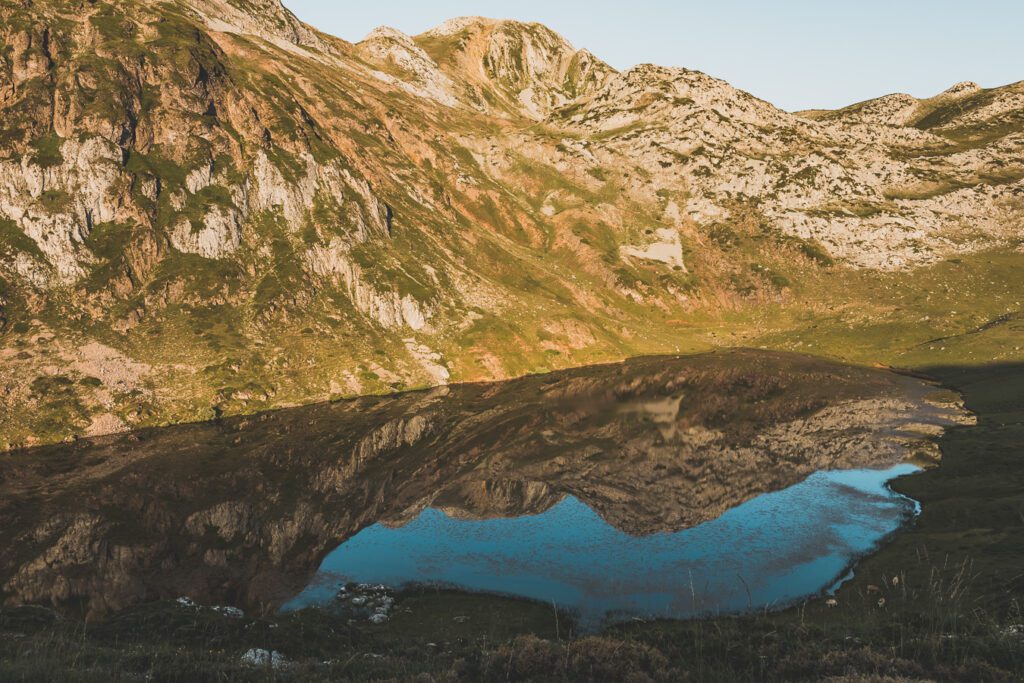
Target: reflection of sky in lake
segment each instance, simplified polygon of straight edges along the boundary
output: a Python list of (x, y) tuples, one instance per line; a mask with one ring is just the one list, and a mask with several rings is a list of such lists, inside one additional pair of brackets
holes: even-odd
[(582, 502), (571, 496), (540, 515), (478, 521), (451, 519), (439, 510), (429, 509), (403, 528), (370, 526), (337, 548), (323, 561), (315, 581), (284, 608), (291, 609), (331, 599), (339, 582), (353, 581), (397, 585), (412, 582), (449, 584), (467, 589), (530, 597), (580, 611), (584, 623), (593, 624), (609, 613), (649, 616), (686, 617), (701, 613), (730, 612), (782, 605), (832, 587), (854, 559), (870, 551), (881, 539), (898, 528), (915, 509), (915, 503), (890, 491), (885, 482), (917, 469), (909, 464), (887, 470), (819, 472), (791, 488), (757, 497), (704, 524), (678, 532), (635, 537), (615, 529)]

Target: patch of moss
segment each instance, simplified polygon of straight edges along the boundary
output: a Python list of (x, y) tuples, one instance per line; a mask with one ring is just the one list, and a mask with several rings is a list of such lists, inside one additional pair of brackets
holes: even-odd
[(819, 241), (812, 239), (799, 239), (798, 244), (800, 251), (807, 257), (813, 261), (823, 266), (833, 266), (834, 260), (825, 248)]
[[(230, 261), (205, 258), (195, 254), (185, 254), (172, 249), (163, 257), (146, 288), (152, 292), (159, 292), (171, 283), (184, 283), (186, 293), (196, 295), (200, 301), (207, 301), (211, 298), (221, 297), (237, 288), (244, 277), (240, 264)], [(188, 306), (183, 314), (200, 314), (203, 308)]]
[(61, 153), (61, 149), (64, 139), (51, 132), (33, 140), (32, 145), (33, 152), (31, 158), (34, 163), (45, 169), (58, 166), (64, 163), (64, 159)]
[(44, 255), (36, 243), (21, 230), (13, 220), (0, 216), (0, 256), (13, 257), (20, 253), (28, 254), (38, 259), (43, 259)]
[(184, 186), (189, 169), (163, 154), (161, 147), (157, 145), (147, 154), (128, 151), (124, 169), (131, 173), (149, 175), (160, 179), (162, 185), (171, 191)]
[(70, 194), (65, 191), (57, 189), (50, 189), (43, 192), (40, 196), (38, 201), (45, 210), (51, 213), (65, 213), (70, 209), (72, 200)]
[(750, 265), (751, 272), (766, 280), (773, 288), (780, 290), (788, 287), (792, 284), (789, 279), (775, 270), (763, 264), (754, 263)]
[(93, 253), (103, 260), (110, 261), (118, 260), (124, 255), (125, 249), (133, 234), (133, 227), (127, 224), (112, 222), (95, 224), (86, 241), (87, 245)]
[(352, 259), (361, 267), (364, 276), (381, 292), (394, 291), (401, 297), (410, 296), (420, 302), (426, 302), (435, 297), (431, 281), (426, 272), (415, 263), (399, 261), (385, 246), (377, 242), (365, 242), (355, 247), (351, 252)]
[(715, 223), (708, 228), (707, 234), (721, 249), (729, 249), (738, 246), (741, 240), (740, 237), (732, 227), (724, 223)]
[(53, 376), (41, 376), (32, 381), (31, 388), (33, 399), (37, 404), (37, 409), (32, 412), (31, 427), (33, 432), (48, 440), (60, 441), (70, 435), (79, 433), (91, 422), (89, 412), (81, 401), (73, 379), (63, 374)]

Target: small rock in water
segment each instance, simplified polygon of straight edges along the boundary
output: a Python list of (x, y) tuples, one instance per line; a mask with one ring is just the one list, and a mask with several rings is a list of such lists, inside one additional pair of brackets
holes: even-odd
[(239, 608), (231, 606), (216, 606), (211, 608), (212, 610), (222, 615), (233, 618), (244, 618), (244, 612)]
[(454, 617), (453, 621), (460, 624), (468, 622), (471, 619), (467, 616), (457, 616), (455, 617)]
[(196, 608), (196, 603), (188, 597), (180, 597), (175, 601), (179, 606), (187, 608)]
[(351, 599), (351, 603), (356, 606), (362, 606), (366, 604), (368, 600), (365, 596), (357, 596)]
[(382, 624), (388, 621), (388, 617), (385, 613), (377, 612), (369, 617), (369, 621), (374, 624)]
[(275, 651), (258, 648), (252, 648), (245, 652), (241, 658), (242, 663), (254, 666), (277, 668), (284, 666), (288, 661), (283, 654)]

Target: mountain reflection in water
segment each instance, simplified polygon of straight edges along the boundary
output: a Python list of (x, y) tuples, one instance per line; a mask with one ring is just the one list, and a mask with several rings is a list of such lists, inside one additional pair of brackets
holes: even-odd
[[(490, 550), (464, 569), (483, 576), (485, 566), (497, 566), (496, 581), (526, 560), (505, 528), (602, 547), (586, 572), (620, 581), (586, 581), (578, 594), (581, 608), (657, 610), (668, 604), (671, 614), (742, 607), (754, 598), (703, 587), (732, 579), (738, 562), (768, 540), (786, 545), (765, 577), (785, 583), (785, 590), (766, 589), (766, 602), (816, 592), (823, 583), (801, 577), (804, 564), (830, 559), (816, 577), (831, 575), (899, 523), (907, 503), (883, 492), (880, 478), (861, 493), (822, 494), (814, 506), (795, 495), (818, 480), (835, 486), (844, 480), (834, 473), (807, 478), (820, 471), (894, 467), (908, 458), (907, 447), (959, 418), (956, 408), (926, 401), (935, 388), (917, 379), (795, 355), (736, 350), (693, 357), (645, 358), (498, 383), (453, 386), (389, 397), (364, 398), (195, 425), (179, 426), (16, 453), (0, 459), (0, 588), (7, 604), (42, 603), (98, 615), (143, 601), (187, 596), (208, 604), (232, 604), (248, 610), (276, 609), (305, 591), (332, 550), (357, 547), (367, 539), (442, 539), (448, 550), (429, 556), (436, 572), (384, 560), (402, 541), (383, 540), (361, 550), (359, 570), (368, 579), (390, 567), (396, 577), (460, 581), (456, 560), (475, 543)], [(526, 568), (538, 583), (566, 586), (563, 566), (543, 562)], [(679, 582), (696, 586), (688, 606), (671, 580), (675, 566)], [(466, 587), (513, 592), (508, 585), (465, 583)], [(649, 568), (638, 573), (629, 554), (641, 553)], [(871, 527), (872, 531), (845, 536), (844, 525)], [(672, 538), (688, 540), (682, 548), (655, 545)], [(819, 525), (813, 534), (799, 524), (801, 518)], [(672, 589), (659, 598), (656, 583)]]
[(915, 511), (914, 502), (887, 489), (886, 481), (919, 469), (906, 463), (884, 470), (820, 472), (783, 491), (761, 495), (728, 511), (716, 519), (682, 531), (634, 537), (614, 528), (578, 499), (570, 495), (542, 514), (489, 520), (459, 520), (431, 507), (407, 525), (394, 530), (378, 523), (361, 532), (327, 556), (311, 586), (284, 607), (289, 610), (332, 602), (341, 583), (378, 583), (397, 587), (409, 583), (434, 583), (478, 591), (524, 596), (577, 611), (584, 629), (596, 626), (609, 615), (679, 618), (783, 605), (831, 586), (847, 570), (852, 559), (867, 552)]

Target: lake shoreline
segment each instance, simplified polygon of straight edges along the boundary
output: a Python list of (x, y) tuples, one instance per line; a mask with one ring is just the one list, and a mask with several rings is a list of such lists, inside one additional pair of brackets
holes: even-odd
[[(322, 614), (303, 614), (299, 624), (294, 617), (234, 619), (214, 612), (189, 613), (169, 604), (146, 605), (105, 624), (83, 625), (31, 608), (0, 610), (0, 658), (7, 673), (63, 670), (73, 661), (86, 662), (97, 677), (138, 669), (162, 672), (171, 680), (202, 680), (208, 671), (218, 671), (229, 680), (323, 680), (413, 677), (420, 671), (454, 676), (456, 680), (504, 680), (538, 668), (571, 680), (586, 679), (595, 665), (612, 678), (636, 671), (652, 680), (687, 674), (705, 680), (809, 680), (856, 671), (880, 675), (1010, 681), (1024, 674), (1024, 643), (1013, 632), (1017, 566), (1012, 553), (992, 554), (988, 549), (1008, 537), (997, 528), (959, 538), (958, 547), (949, 545), (950, 532), (970, 523), (970, 517), (949, 515), (949, 509), (985, 509), (1014, 495), (1021, 500), (1019, 445), (1024, 426), (1024, 366), (928, 369), (946, 385), (962, 392), (979, 425), (951, 428), (941, 439), (943, 466), (897, 480), (893, 489), (922, 502), (921, 517), (860, 563), (858, 575), (837, 592), (837, 608), (818, 600), (774, 614), (680, 622), (622, 624), (595, 637), (572, 640), (551, 607), (501, 599), (446, 595), (418, 596), (420, 619), (405, 633), (377, 627), (353, 627)], [(935, 571), (954, 580), (964, 559), (986, 560), (954, 599), (942, 599), (927, 587)], [(248, 647), (279, 648), (293, 663), (274, 672), (255, 670), (239, 662)], [(52, 645), (25, 658), (26, 646), (42, 640)], [(925, 559), (922, 548), (937, 560), (946, 551), (951, 556), (944, 566)], [(602, 653), (616, 651), (619, 670)], [(488, 621), (498, 612), (505, 629)], [(470, 620), (453, 622), (453, 612)]]

